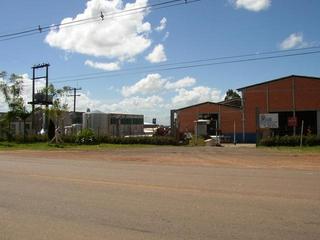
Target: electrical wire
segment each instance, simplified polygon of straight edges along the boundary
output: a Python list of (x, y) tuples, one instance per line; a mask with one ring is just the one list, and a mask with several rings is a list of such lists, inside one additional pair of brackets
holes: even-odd
[(94, 16), (94, 17), (76, 20), (69, 22), (64, 23), (47, 25), (42, 27), (39, 25), (38, 27), (22, 31), (6, 34), (0, 35), (0, 42), (28, 36), (44, 33), (49, 31), (53, 29), (58, 29), (63, 28), (69, 26), (77, 26), (86, 23), (90, 23), (95, 22), (102, 21), (107, 18), (114, 18), (121, 17), (142, 12), (148, 9), (156, 10), (166, 8), (193, 3), (201, 1), (202, 0), (191, 0), (187, 1), (183, 0), (172, 0), (153, 4), (147, 4), (146, 6), (134, 8), (106, 14), (102, 12), (99, 16)]
[[(259, 56), (275, 54), (279, 54), (291, 52), (295, 52), (320, 49), (320, 46), (316, 46), (312, 47), (308, 47), (297, 49), (280, 50), (276, 51), (265, 51), (258, 53), (253, 53), (237, 55), (227, 56), (218, 57), (212, 58), (208, 58), (195, 60), (176, 62), (161, 64), (157, 65), (157, 69), (164, 67), (176, 66), (177, 65), (189, 64), (215, 61), (229, 59), (235, 59), (249, 57), (255, 57)], [(81, 74), (65, 76), (57, 77), (56, 78), (52, 78), (52, 80), (60, 80), (65, 79), (82, 77), (89, 76), (96, 76), (103, 75), (107, 76), (114, 73), (110, 72), (103, 72), (98, 72), (86, 74)], [(117, 73), (121, 72), (121, 73), (134, 71), (138, 70), (142, 70), (155, 69), (155, 67), (153, 66), (140, 66), (142, 67), (137, 67), (124, 69), (119, 71), (117, 71)]]
[(157, 71), (158, 72), (162, 72), (176, 70), (180, 70), (192, 68), (207, 67), (217, 65), (231, 64), (255, 61), (268, 60), (282, 58), (286, 58), (291, 57), (308, 55), (315, 54), (319, 54), (320, 50), (316, 51), (311, 51), (296, 53), (287, 54), (270, 56), (259, 57), (253, 58), (249, 58), (233, 60), (216, 62), (211, 62), (199, 64), (192, 64), (180, 66), (176, 66), (164, 68), (154, 68), (147, 71), (143, 70), (144, 71), (137, 71), (129, 73), (124, 73), (110, 74), (106, 76), (85, 77), (81, 78), (76, 78), (65, 80), (59, 80), (53, 81), (51, 82), (58, 83), (65, 82), (84, 81), (94, 79), (92, 80), (97, 80), (103, 78), (117, 77), (120, 76), (136, 74), (141, 73), (149, 73)]

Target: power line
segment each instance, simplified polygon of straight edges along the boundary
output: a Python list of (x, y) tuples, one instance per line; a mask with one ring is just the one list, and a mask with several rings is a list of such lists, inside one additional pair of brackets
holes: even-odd
[(94, 16), (94, 17), (76, 20), (69, 22), (64, 23), (47, 25), (42, 27), (39, 25), (36, 27), (27, 30), (6, 34), (0, 36), (0, 42), (28, 36), (44, 33), (49, 31), (54, 28), (59, 29), (67, 27), (72, 27), (84, 24), (106, 20), (104, 19), (109, 18), (114, 18), (126, 16), (139, 13), (145, 11), (143, 10), (151, 9), (155, 10), (172, 7), (201, 1), (202, 0), (191, 0), (187, 1), (183, 0), (172, 0), (153, 4), (147, 4), (146, 6), (129, 9), (111, 13), (107, 14), (101, 12), (99, 16)]
[[(254, 57), (258, 56), (276, 54), (280, 54), (289, 52), (293, 52), (309, 50), (313, 50), (320, 49), (320, 46), (315, 46), (313, 47), (308, 47), (296, 49), (281, 50), (273, 51), (266, 51), (255, 53), (251, 53), (238, 55), (226, 56), (217, 57), (213, 58), (209, 58), (193, 60), (176, 62), (161, 64), (157, 65), (157, 68), (164, 67), (174, 66), (179, 65), (188, 64), (205, 62), (221, 60), (228, 59), (235, 59), (247, 57)], [(94, 72), (96, 73), (84, 74), (80, 74), (74, 75), (64, 76), (53, 78), (52, 79), (52, 80), (73, 78), (77, 77), (88, 76), (105, 75), (109, 75), (113, 73), (109, 72)], [(116, 72), (129, 72), (131, 71), (153, 69), (156, 67), (152, 66), (140, 66), (142, 67), (137, 67), (124, 69)]]
[[(246, 54), (233, 56), (229, 56), (216, 58), (211, 58), (198, 60), (179, 62), (159, 65), (158, 67), (148, 67), (132, 68), (123, 70), (116, 73), (104, 73), (102, 72), (90, 74), (76, 75), (64, 77), (57, 78), (53, 78), (55, 83), (64, 82), (83, 81), (93, 79), (97, 79), (106, 78), (143, 73), (170, 71), (175, 70), (179, 70), (191, 68), (207, 67), (209, 66), (220, 65), (238, 63), (255, 61), (282, 58), (286, 58), (290, 57), (307, 55), (316, 54), (320, 53), (320, 50), (316, 51), (299, 52), (289, 53), (298, 50), (285, 50), (279, 51), (264, 52), (258, 55), (256, 54)], [(320, 45), (319, 47), (313, 47), (305, 48), (305, 50), (311, 50), (320, 49)], [(232, 59), (234, 60), (220, 61), (216, 60), (225, 60), (227, 59)], [(262, 55), (272, 55), (270, 56), (261, 56)], [(286, 52), (288, 54), (282, 54)], [(260, 55), (261, 57), (255, 57)], [(198, 64), (192, 64), (196, 62)], [(277, 55), (273, 54), (277, 53)], [(281, 53), (281, 55), (278, 54)]]

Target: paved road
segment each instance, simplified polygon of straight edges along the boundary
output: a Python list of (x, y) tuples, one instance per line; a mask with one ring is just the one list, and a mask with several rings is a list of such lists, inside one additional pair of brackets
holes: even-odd
[(282, 169), (263, 169), (181, 166), (171, 166), (155, 164), (110, 161), (61, 159), (57, 160), (43, 158), (31, 159), (1, 154), (0, 159), (0, 240), (22, 239), (26, 240), (49, 239), (69, 240), (74, 239), (140, 239), (233, 239), (309, 239), (320, 239), (320, 171), (309, 171)]

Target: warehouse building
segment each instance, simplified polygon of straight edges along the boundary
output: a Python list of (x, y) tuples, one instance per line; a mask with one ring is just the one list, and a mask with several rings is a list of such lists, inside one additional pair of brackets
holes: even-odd
[(241, 124), (242, 115), (241, 108), (238, 106), (229, 105), (223, 102), (220, 103), (206, 102), (202, 103), (175, 110), (171, 110), (171, 123), (172, 133), (178, 136), (188, 132), (202, 136), (214, 136), (218, 135), (224, 137), (226, 141), (233, 141), (234, 133), (235, 133), (237, 141), (240, 141), (242, 134), (242, 122)]
[(139, 136), (144, 134), (144, 116), (142, 115), (127, 114), (105, 113), (96, 111), (94, 112), (89, 112), (83, 113), (83, 128), (88, 128), (93, 130), (97, 136)]
[(320, 135), (320, 78), (314, 77), (292, 75), (240, 88), (237, 90), (241, 92), (242, 99), (236, 99), (232, 102), (221, 102), (219, 103), (207, 102), (175, 110), (171, 110), (171, 124), (172, 132), (179, 136), (188, 131), (189, 132), (209, 136), (217, 134), (231, 138), (236, 137), (237, 142), (255, 142), (262, 137), (278, 135), (280, 136), (287, 135), (303, 134), (315, 134)]
[[(242, 93), (244, 122), (244, 141), (251, 142), (255, 142), (257, 138), (273, 135), (291, 135), (300, 134), (303, 122), (304, 127), (303, 134), (315, 134), (320, 135), (320, 78), (303, 76), (292, 75), (257, 84), (244, 87), (237, 89)], [(270, 126), (264, 126), (264, 120), (269, 118)], [(271, 125), (275, 122), (275, 126)]]

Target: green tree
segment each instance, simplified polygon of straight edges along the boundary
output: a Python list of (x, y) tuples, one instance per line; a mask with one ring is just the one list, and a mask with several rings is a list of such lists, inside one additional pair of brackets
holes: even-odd
[(52, 105), (51, 105), (46, 109), (47, 121), (49, 121), (47, 125), (48, 127), (48, 136), (50, 140), (53, 136), (52, 129), (49, 129), (49, 127), (57, 127), (62, 125), (64, 120), (64, 115), (68, 110), (68, 105), (62, 102), (62, 101), (67, 95), (70, 90), (70, 87), (66, 86), (60, 89), (55, 88), (54, 85), (50, 84), (48, 88), (44, 88), (40, 91), (44, 94), (48, 94), (49, 98), (53, 99), (52, 100)]
[(240, 98), (240, 95), (235, 91), (231, 89), (228, 89), (228, 91), (226, 93), (225, 99), (223, 100), (230, 100)]
[(25, 140), (26, 134), (26, 130), (25, 128), (26, 120), (30, 114), (26, 107), (22, 96), (23, 88), (23, 78), (20, 76), (15, 74), (11, 74), (9, 78), (6, 71), (0, 72), (0, 77), (2, 80), (0, 83), (0, 92), (4, 95), (4, 99), (8, 106), (8, 111), (5, 115), (4, 121), (6, 126), (5, 132), (6, 130), (8, 140), (11, 140), (12, 138), (11, 124), (13, 120), (23, 120), (23, 129), (24, 127), (23, 134)]

